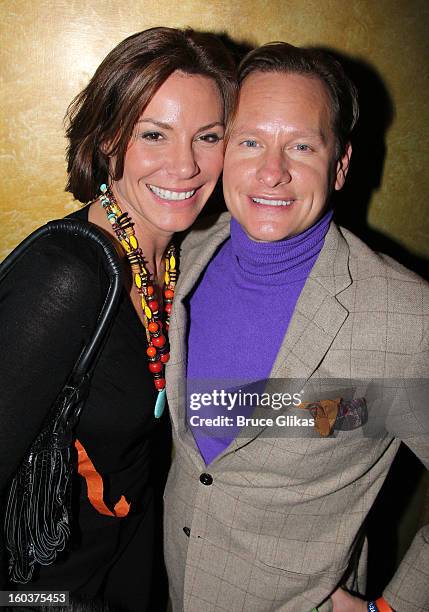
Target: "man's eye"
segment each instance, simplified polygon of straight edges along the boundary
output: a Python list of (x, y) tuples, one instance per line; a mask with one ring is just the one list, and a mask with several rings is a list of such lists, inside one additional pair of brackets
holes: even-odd
[(217, 143), (223, 139), (224, 138), (215, 133), (208, 133), (210, 134), (205, 134), (199, 137), (199, 140), (212, 144), (216, 144)]
[(159, 132), (153, 131), (149, 131), (141, 134), (141, 138), (145, 140), (152, 141), (158, 141), (163, 139), (163, 135)]
[(251, 148), (257, 147), (257, 143), (256, 141), (251, 139), (248, 139), (240, 143), (246, 147)]
[(311, 147), (309, 145), (301, 143), (299, 143), (295, 145), (295, 149), (298, 151), (310, 151), (311, 149)]

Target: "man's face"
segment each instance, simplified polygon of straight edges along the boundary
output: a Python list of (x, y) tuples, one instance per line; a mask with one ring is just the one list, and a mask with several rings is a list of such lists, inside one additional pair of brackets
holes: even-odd
[(314, 224), (325, 212), (332, 189), (341, 189), (344, 183), (351, 153), (350, 145), (340, 161), (336, 159), (336, 140), (331, 124), (330, 101), (324, 85), (320, 79), (293, 73), (269, 73), (255, 72), (245, 79), (240, 91), (239, 104), (226, 151), (223, 177), (225, 201), (232, 215), (242, 226), (250, 238), (257, 241), (274, 241), (299, 234)]

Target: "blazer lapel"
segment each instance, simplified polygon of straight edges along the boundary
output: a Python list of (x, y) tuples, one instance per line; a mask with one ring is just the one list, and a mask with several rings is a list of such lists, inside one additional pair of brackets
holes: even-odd
[(295, 311), (271, 372), (270, 378), (300, 379), (305, 382), (314, 372), (327, 352), (339, 330), (348, 316), (348, 311), (338, 299), (339, 294), (350, 285), (352, 281), (348, 267), (349, 249), (345, 240), (334, 223), (332, 223), (325, 238), (325, 243), (304, 287), (296, 306)]

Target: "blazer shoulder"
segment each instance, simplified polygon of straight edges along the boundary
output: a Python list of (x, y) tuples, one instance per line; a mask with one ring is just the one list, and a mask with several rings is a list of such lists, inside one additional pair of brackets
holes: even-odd
[(411, 317), (415, 321), (416, 317), (423, 323), (422, 334), (429, 319), (429, 285), (425, 280), (390, 257), (372, 250), (360, 239), (347, 229), (340, 227), (339, 229), (349, 247), (349, 269), (352, 282), (350, 289), (343, 297), (344, 302), (349, 310), (374, 311), (388, 313), (392, 316)]
[(387, 278), (400, 280), (428, 287), (429, 285), (424, 279), (414, 272), (408, 269), (390, 256), (373, 250), (360, 239), (350, 231), (342, 227), (338, 228), (348, 245), (350, 254), (350, 264), (358, 264), (353, 266), (354, 276), (354, 280), (362, 280), (367, 277), (373, 277), (377, 275)]
[(337, 297), (352, 316), (351, 319), (355, 336), (354, 346), (368, 347), (369, 354), (375, 351), (385, 352), (395, 356), (386, 361), (393, 364), (398, 360), (400, 355), (409, 355), (420, 354), (428, 342), (429, 314), (429, 285), (425, 280), (390, 257), (372, 250), (356, 236), (344, 228), (338, 228), (348, 246), (348, 262), (351, 284)]

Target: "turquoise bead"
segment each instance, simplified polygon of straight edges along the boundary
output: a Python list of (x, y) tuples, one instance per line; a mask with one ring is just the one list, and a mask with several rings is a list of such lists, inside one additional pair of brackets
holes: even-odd
[(166, 391), (167, 390), (163, 389), (162, 390), (158, 392), (158, 394), (154, 410), (154, 414), (155, 418), (159, 418), (162, 416), (164, 409), (166, 401)]

